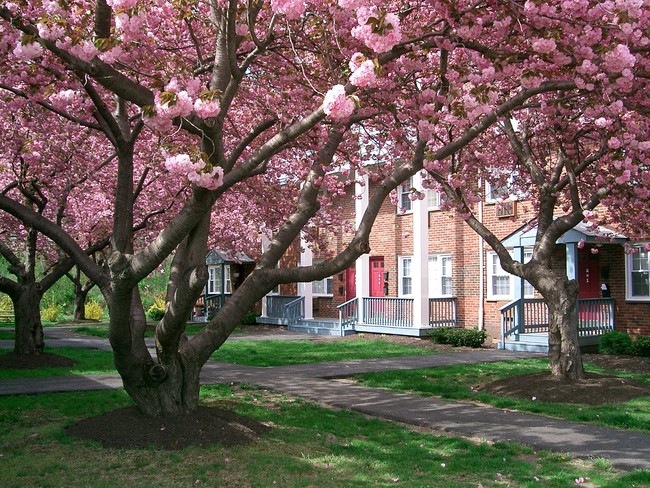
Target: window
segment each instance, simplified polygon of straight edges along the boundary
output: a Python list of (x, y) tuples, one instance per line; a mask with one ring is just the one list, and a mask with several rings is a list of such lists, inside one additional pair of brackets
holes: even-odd
[(399, 186), (398, 193), (398, 212), (402, 213), (412, 211), (412, 202), (410, 198), (411, 190), (413, 187), (413, 179), (409, 178), (406, 182)]
[[(488, 203), (504, 202), (510, 200), (521, 200), (526, 196), (520, 191), (513, 189), (515, 179), (518, 175), (515, 170), (508, 175), (507, 179), (503, 179), (501, 184), (495, 185), (491, 182), (486, 181), (485, 186), (485, 201)], [(503, 170), (498, 170), (499, 174), (503, 174)]]
[(408, 296), (412, 294), (412, 257), (399, 257), (399, 275), (398, 292), (399, 296)]
[(450, 255), (431, 255), (428, 259), (428, 293), (430, 298), (433, 298), (445, 296), (450, 296), (453, 294), (452, 281), (452, 259)]
[[(312, 291), (313, 295), (328, 296), (333, 296), (333, 277), (330, 276), (323, 279), (312, 282)], [(315, 265), (321, 263), (323, 260), (315, 260), (314, 263)]]
[(231, 266), (229, 265), (225, 265), (224, 268), (224, 280), (225, 284), (224, 293), (227, 294), (231, 294), (232, 292), (231, 268)]
[(435, 210), (439, 209), (441, 205), (444, 201), (444, 195), (440, 192), (436, 190), (430, 189), (425, 190), (427, 194), (428, 208), (430, 210)]
[(208, 294), (222, 294), (222, 281), (221, 266), (208, 266)]
[[(515, 293), (515, 288), (518, 278), (508, 273), (502, 269), (498, 255), (490, 250), (487, 254), (488, 300), (510, 300), (514, 299)], [(524, 297), (534, 297), (534, 288), (526, 281), (524, 284)], [(528, 262), (532, 257), (532, 249), (524, 249), (524, 262)], [(515, 251), (510, 251), (512, 256)]]
[(650, 301), (650, 251), (647, 250), (647, 244), (645, 245), (637, 245), (633, 246), (633, 252), (627, 255), (626, 264), (626, 298), (629, 300)]
[[(413, 178), (409, 178), (406, 182), (399, 186), (398, 191), (398, 213), (407, 213), (413, 210), (413, 202), (410, 197), (413, 189)], [(439, 209), (445, 197), (438, 191), (431, 189), (424, 189), (423, 192), (425, 193), (427, 200), (427, 206), (429, 210), (435, 210)]]

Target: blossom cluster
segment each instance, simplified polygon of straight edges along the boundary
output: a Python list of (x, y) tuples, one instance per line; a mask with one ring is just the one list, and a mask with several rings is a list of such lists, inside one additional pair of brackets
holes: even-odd
[(304, 0), (271, 0), (271, 7), (272, 11), (286, 16), (286, 18), (290, 20), (299, 18), (305, 11), (306, 7)]
[(325, 113), (333, 120), (339, 121), (347, 118), (354, 112), (355, 104), (351, 98), (347, 96), (344, 86), (339, 84), (330, 89), (325, 96), (322, 107)]
[(389, 51), (402, 40), (400, 21), (399, 17), (393, 13), (382, 11), (377, 6), (362, 6), (357, 9), (356, 13), (358, 25), (353, 28), (351, 32), (352, 36), (361, 41), (368, 47), (377, 53), (381, 53)]
[(167, 154), (164, 165), (169, 172), (174, 175), (186, 177), (193, 183), (198, 186), (212, 190), (217, 188), (223, 184), (223, 169), (220, 167), (211, 167), (202, 161), (193, 162), (188, 154), (179, 154), (172, 156)]

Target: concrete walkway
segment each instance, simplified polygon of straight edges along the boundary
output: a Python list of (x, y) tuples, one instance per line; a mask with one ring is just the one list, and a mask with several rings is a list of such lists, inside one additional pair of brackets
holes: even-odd
[[(529, 445), (535, 448), (563, 452), (579, 458), (608, 458), (616, 467), (650, 469), (650, 435), (604, 427), (555, 419), (538, 415), (514, 412), (491, 407), (418, 396), (360, 386), (335, 379), (366, 372), (436, 367), (459, 364), (467, 364), (536, 357), (532, 354), (492, 350), (477, 350), (444, 354), (363, 360), (265, 368), (209, 362), (204, 366), (201, 376), (201, 384), (244, 383), (313, 400), (328, 405), (360, 412), (368, 415), (487, 441), (510, 441)], [(122, 388), (122, 383), (118, 375), (94, 375), (92, 376), (40, 378), (0, 380), (0, 395)], [(59, 340), (49, 340), (48, 347), (63, 339), (68, 346), (106, 348), (106, 340), (76, 338), (77, 334), (60, 334)], [(246, 335), (240, 339), (310, 338), (300, 334), (272, 334)], [(228, 340), (240, 340), (239, 335)]]

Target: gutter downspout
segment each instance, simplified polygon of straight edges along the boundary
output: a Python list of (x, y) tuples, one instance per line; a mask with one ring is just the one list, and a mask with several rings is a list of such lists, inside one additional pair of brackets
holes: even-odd
[[(484, 329), (484, 309), (485, 289), (484, 280), (485, 272), (484, 251), (483, 253), (484, 242), (483, 238), (479, 235), (478, 243), (479, 245), (478, 249), (479, 253), (479, 295), (478, 318), (478, 330), (481, 331)], [(483, 223), (483, 203), (482, 199), (478, 203), (478, 219), (480, 223)], [(482, 180), (479, 180), (479, 185), (482, 185)]]

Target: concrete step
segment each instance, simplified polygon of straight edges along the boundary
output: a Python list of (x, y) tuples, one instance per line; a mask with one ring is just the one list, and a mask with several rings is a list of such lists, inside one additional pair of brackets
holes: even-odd
[(326, 335), (333, 336), (345, 336), (350, 335), (355, 333), (355, 331), (348, 329), (341, 330), (336, 323), (336, 327), (327, 326), (323, 327), (311, 323), (301, 324), (300, 322), (297, 324), (287, 326), (288, 330), (294, 332), (298, 332), (308, 334)]
[[(541, 344), (537, 343), (522, 341), (505, 341), (505, 349), (511, 351), (525, 352), (548, 353), (548, 343)], [(499, 348), (502, 349), (502, 343), (499, 343)]]

